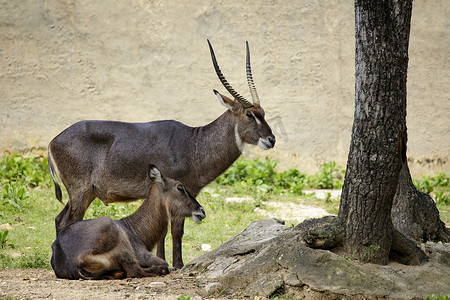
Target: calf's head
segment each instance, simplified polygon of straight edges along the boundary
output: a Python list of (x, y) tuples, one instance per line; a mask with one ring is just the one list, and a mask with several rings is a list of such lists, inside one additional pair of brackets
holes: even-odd
[(171, 219), (182, 219), (191, 217), (196, 223), (200, 223), (206, 216), (203, 208), (196, 200), (184, 187), (180, 182), (173, 179), (164, 177), (156, 166), (151, 164), (148, 168), (148, 177), (153, 182), (160, 185), (164, 205)]

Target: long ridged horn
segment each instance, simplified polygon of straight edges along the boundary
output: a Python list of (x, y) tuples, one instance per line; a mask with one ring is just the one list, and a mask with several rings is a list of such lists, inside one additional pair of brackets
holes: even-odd
[(251, 103), (242, 96), (237, 93), (227, 81), (221, 71), (218, 65), (212, 46), (208, 38), (208, 43), (210, 51), (213, 64), (217, 75), (218, 75), (219, 79), (223, 85), (232, 96), (240, 103), (246, 108), (252, 107), (254, 105)]
[(259, 96), (258, 96), (255, 85), (253, 80), (250, 62), (250, 58), (249, 45), (247, 40), (246, 43), (246, 69), (248, 85), (250, 90), (253, 102), (254, 103), (260, 104)]

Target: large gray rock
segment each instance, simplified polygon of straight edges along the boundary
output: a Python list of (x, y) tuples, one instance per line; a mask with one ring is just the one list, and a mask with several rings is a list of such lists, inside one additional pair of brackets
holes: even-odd
[(421, 266), (415, 267), (393, 264), (386, 266), (363, 264), (349, 260), (344, 257), (325, 250), (315, 250), (305, 246), (300, 236), (301, 231), (286, 227), (280, 221), (273, 219), (253, 223), (240, 234), (231, 239), (211, 252), (205, 254), (187, 264), (185, 270), (202, 272), (198, 275), (210, 280), (214, 279), (227, 287), (241, 290), (248, 295), (270, 296), (281, 289), (288, 291), (299, 290), (306, 286), (316, 291), (323, 292), (327, 291), (339, 294), (352, 295), (359, 294), (408, 299), (415, 297), (425, 298), (428, 294), (450, 294), (450, 247), (443, 245), (428, 247), (430, 253), (428, 262)]

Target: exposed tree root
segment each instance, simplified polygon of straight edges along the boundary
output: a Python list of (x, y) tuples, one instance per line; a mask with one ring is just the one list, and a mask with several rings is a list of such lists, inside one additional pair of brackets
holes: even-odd
[(303, 231), (302, 237), (308, 247), (318, 249), (331, 249), (337, 247), (341, 245), (344, 237), (344, 233), (343, 226), (340, 226), (339, 222), (337, 217), (331, 216), (327, 216), (322, 218), (316, 219), (308, 219), (296, 226), (296, 229)]
[[(332, 249), (341, 246), (345, 237), (344, 228), (337, 217), (329, 216), (318, 219), (309, 219), (296, 226), (296, 229), (302, 231), (302, 238), (308, 247), (318, 249)], [(409, 265), (419, 265), (426, 262), (426, 255), (416, 244), (416, 243), (406, 237), (400, 232), (394, 229), (393, 232), (393, 239), (390, 251), (389, 258), (402, 264)]]
[(440, 220), (439, 213), (433, 200), (430, 196), (417, 190), (413, 184), (407, 163), (405, 162), (400, 173), (399, 181), (393, 203), (391, 214), (394, 227), (407, 237), (414, 240), (425, 242), (429, 240), (435, 241), (450, 242), (450, 229), (446, 228), (444, 223)]
[(394, 234), (390, 252), (389, 258), (403, 264), (408, 265), (419, 265), (427, 261), (426, 255), (416, 244), (416, 243), (406, 237), (400, 232), (394, 229)]

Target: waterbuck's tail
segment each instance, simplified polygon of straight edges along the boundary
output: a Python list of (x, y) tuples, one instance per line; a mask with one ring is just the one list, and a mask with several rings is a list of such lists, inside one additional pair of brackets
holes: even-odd
[(60, 186), (57, 181), (55, 174), (51, 157), (50, 153), (50, 149), (48, 152), (48, 163), (50, 171), (55, 188), (55, 195), (59, 202), (63, 203), (62, 200), (62, 192)]

